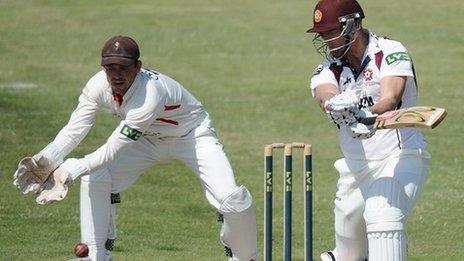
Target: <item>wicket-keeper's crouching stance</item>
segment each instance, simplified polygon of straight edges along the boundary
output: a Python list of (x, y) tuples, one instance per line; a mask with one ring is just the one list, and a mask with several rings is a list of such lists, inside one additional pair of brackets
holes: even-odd
[(413, 65), (406, 49), (401, 43), (379, 36), (361, 27), (364, 13), (357, 0), (320, 0), (315, 7), (313, 15), (313, 26), (308, 32), (315, 33), (314, 43), (318, 50), (326, 56), (326, 61), (315, 70), (311, 79), (311, 89), (314, 97), (338, 129), (340, 146), (345, 157), (336, 161), (334, 165), (339, 173), (338, 190), (335, 196), (335, 249), (321, 254), (323, 261), (358, 261), (367, 258), (371, 261), (407, 261), (407, 241), (406, 224), (415, 202), (419, 196), (426, 179), (430, 156), (426, 149), (427, 144), (421, 131), (416, 128), (378, 130), (357, 121), (373, 115), (396, 109), (415, 106), (417, 102), (417, 89)]
[[(66, 196), (69, 186), (76, 178), (81, 177), (80, 205), (82, 243), (86, 243), (90, 249), (89, 257), (94, 261), (111, 260), (111, 251), (104, 248), (107, 239), (115, 236), (114, 219), (116, 205), (112, 203), (111, 194), (120, 192), (127, 188), (149, 167), (163, 162), (176, 159), (184, 163), (193, 170), (201, 183), (208, 201), (221, 214), (223, 222), (220, 237), (230, 256), (230, 260), (257, 260), (257, 237), (255, 216), (250, 193), (244, 186), (237, 186), (231, 166), (221, 144), (216, 136), (213, 124), (201, 103), (197, 100), (180, 84), (167, 76), (157, 72), (141, 68), (138, 45), (132, 38), (124, 36), (116, 36), (109, 39), (103, 46), (101, 64), (103, 69), (89, 80), (79, 98), (79, 104), (72, 114), (68, 123), (50, 144), (32, 158), (26, 158), (21, 161), (14, 177), (14, 184), (25, 194), (31, 192), (37, 193), (37, 204), (46, 204), (61, 200)], [(79, 158), (64, 159), (84, 138), (93, 124), (94, 119), (99, 108), (108, 108), (120, 119), (120, 123), (103, 145), (94, 152)]]

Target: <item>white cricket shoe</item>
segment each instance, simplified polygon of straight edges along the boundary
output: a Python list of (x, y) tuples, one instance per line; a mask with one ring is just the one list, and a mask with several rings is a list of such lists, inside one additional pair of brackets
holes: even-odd
[(336, 251), (337, 250), (331, 250), (333, 251), (328, 251), (323, 253), (320, 255), (321, 261), (336, 261), (338, 257), (338, 255)]

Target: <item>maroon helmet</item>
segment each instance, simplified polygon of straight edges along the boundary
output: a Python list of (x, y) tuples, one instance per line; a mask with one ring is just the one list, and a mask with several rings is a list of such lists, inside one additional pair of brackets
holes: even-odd
[(337, 28), (343, 26), (344, 21), (343, 17), (354, 18), (359, 18), (361, 19), (365, 17), (362, 8), (356, 0), (320, 0), (317, 4), (314, 10), (313, 17), (313, 27), (306, 31), (309, 33), (319, 33)]
[[(313, 27), (306, 31), (309, 33), (316, 33), (313, 43), (317, 51), (327, 58), (341, 59), (349, 50), (356, 39), (359, 31), (361, 28), (361, 20), (365, 17), (362, 8), (356, 0), (320, 0), (315, 7), (313, 18)], [(323, 39), (322, 33), (338, 28), (342, 29), (340, 35), (327, 39)], [(329, 48), (328, 43), (341, 38), (345, 38), (345, 44), (335, 47)], [(336, 56), (332, 53), (339, 50), (344, 50)]]

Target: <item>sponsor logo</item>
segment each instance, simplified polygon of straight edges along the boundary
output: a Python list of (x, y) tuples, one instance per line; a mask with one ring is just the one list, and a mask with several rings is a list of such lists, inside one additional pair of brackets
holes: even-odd
[(129, 125), (124, 125), (120, 132), (120, 133), (129, 138), (135, 141), (139, 139), (142, 134), (143, 133), (139, 131), (128, 126)]
[(314, 13), (314, 22), (319, 23), (321, 21), (322, 17), (322, 12), (320, 10), (316, 10)]
[(385, 59), (388, 65), (389, 65), (397, 61), (403, 60), (404, 61), (409, 61), (410, 59), (409, 55), (405, 52), (395, 52), (397, 53), (393, 53), (387, 56), (386, 57)]

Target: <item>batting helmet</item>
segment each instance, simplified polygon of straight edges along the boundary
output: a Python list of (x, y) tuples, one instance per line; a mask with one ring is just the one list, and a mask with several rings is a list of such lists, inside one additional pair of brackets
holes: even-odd
[(314, 10), (313, 17), (313, 27), (306, 31), (309, 33), (319, 33), (330, 30), (335, 29), (342, 26), (346, 22), (345, 18), (356, 18), (361, 19), (365, 17), (362, 8), (356, 0), (320, 0), (317, 4)]
[[(313, 19), (313, 27), (306, 31), (309, 33), (317, 33), (313, 40), (313, 43), (317, 51), (327, 58), (333, 57), (331, 58), (341, 59), (349, 50), (356, 39), (358, 34), (357, 33), (361, 28), (361, 20), (365, 17), (362, 8), (356, 0), (320, 0), (315, 7)], [(323, 39), (322, 33), (338, 28), (342, 29), (340, 35), (327, 39)], [(338, 46), (329, 48), (328, 43), (341, 38), (345, 39), (345, 43)], [(336, 50), (339, 53), (335, 55)]]

